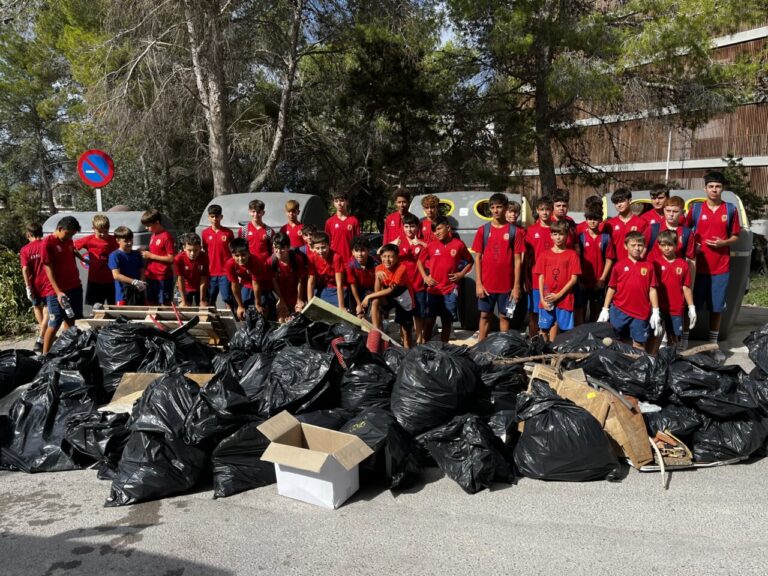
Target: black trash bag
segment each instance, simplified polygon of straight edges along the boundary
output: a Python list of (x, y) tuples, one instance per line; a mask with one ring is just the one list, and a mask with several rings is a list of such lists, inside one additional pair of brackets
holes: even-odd
[(86, 361), (91, 361), (95, 352), (97, 333), (92, 330), (83, 331), (76, 327), (72, 327), (61, 332), (53, 343), (46, 358), (51, 358), (55, 357), (60, 358), (66, 357), (75, 358), (80, 358)]
[(764, 417), (754, 412), (747, 417), (725, 421), (709, 419), (694, 433), (692, 450), (696, 462), (715, 462), (748, 457), (762, 448), (768, 438), (768, 423)]
[(517, 332), (494, 332), (484, 340), (476, 344), (469, 349), (469, 355), (475, 363), (482, 368), (493, 366), (493, 360), (504, 358), (510, 359), (515, 358), (526, 357), (531, 355), (531, 343)]
[(307, 329), (310, 324), (310, 320), (305, 316), (301, 314), (297, 314), (288, 321), (280, 325), (266, 335), (263, 341), (262, 352), (273, 355), (286, 346), (301, 346), (307, 343)]
[(345, 324), (335, 324), (331, 326), (329, 335), (334, 337), (326, 351), (335, 353), (346, 368), (356, 361), (363, 361), (371, 356), (367, 348), (367, 342), (368, 334), (359, 329)]
[(387, 365), (389, 366), (393, 373), (397, 374), (402, 361), (408, 353), (408, 348), (391, 346), (385, 350), (382, 355)]
[(352, 418), (353, 414), (342, 408), (319, 410), (296, 415), (296, 419), (303, 423), (332, 430), (339, 430)]
[(87, 386), (81, 374), (76, 371), (63, 371), (50, 373), (36, 380), (12, 406), (9, 416), (9, 423), (12, 433), (4, 438), (0, 447), (0, 469), (20, 470), (28, 473), (49, 472), (81, 469), (93, 463), (93, 459), (81, 455), (66, 438), (65, 434), (68, 421), (73, 418), (89, 415), (96, 410), (91, 388)]
[(286, 347), (279, 351), (275, 357), (262, 393), (257, 400), (259, 416), (267, 419), (285, 410), (293, 415), (325, 408), (333, 408), (339, 405), (338, 389), (331, 385), (338, 365), (333, 354), (320, 352), (306, 347)]
[(242, 388), (251, 401), (257, 401), (263, 395), (271, 370), (274, 356), (258, 353), (251, 356), (242, 367), (242, 374), (239, 381)]
[(575, 363), (575, 366), (582, 368), (587, 376), (598, 379), (610, 385), (618, 391), (631, 396), (654, 403), (658, 403), (668, 395), (666, 383), (670, 362), (674, 359), (675, 353), (674, 348), (666, 347), (660, 349), (656, 356), (642, 354), (639, 358), (633, 359), (616, 350), (610, 349), (599, 350), (586, 358)]
[(740, 367), (732, 365), (725, 366), (713, 365), (712, 361), (702, 355), (695, 355), (687, 358), (680, 358), (671, 364), (669, 374), (669, 385), (675, 396), (674, 400), (705, 414), (720, 419), (742, 418), (753, 411), (758, 407), (756, 399), (742, 383), (748, 378)]
[(559, 396), (543, 380), (533, 379), (531, 392), (518, 395), (517, 415), (520, 420), (525, 422), (523, 431), (514, 449), (514, 461), (519, 472), (526, 477), (544, 480), (571, 481), (611, 480), (616, 479), (619, 469), (618, 461), (600, 424), (588, 411)]
[(701, 427), (706, 418), (694, 410), (683, 406), (667, 405), (660, 412), (643, 413), (648, 431), (650, 437), (654, 437), (658, 431), (662, 432), (667, 431), (685, 442), (691, 438), (696, 430)]
[(256, 429), (260, 422), (254, 421), (246, 424), (234, 433), (220, 442), (212, 453), (214, 498), (230, 496), (248, 490), (276, 483), (275, 466), (272, 462), (261, 461), (261, 457), (271, 441)]
[(35, 355), (32, 351), (17, 349), (19, 350), (10, 350), (0, 351), (0, 398), (4, 397), (19, 386), (32, 382), (42, 365), (42, 358)]
[(493, 414), (488, 420), (488, 424), (494, 435), (502, 441), (506, 446), (513, 447), (516, 443), (520, 435), (518, 429), (519, 420), (515, 409), (510, 410), (502, 410)]
[(744, 393), (751, 395), (760, 412), (764, 416), (768, 416), (768, 379), (760, 378), (756, 378), (753, 376), (754, 370), (747, 379), (741, 381), (738, 386), (743, 394)]
[(230, 340), (228, 346), (229, 351), (236, 350), (245, 352), (249, 354), (260, 352), (265, 338), (270, 329), (269, 323), (264, 316), (260, 314), (254, 309), (246, 309), (244, 324), (238, 329)]
[(243, 372), (243, 367), (251, 356), (251, 353), (242, 350), (234, 349), (230, 349), (229, 351), (216, 353), (211, 361), (211, 368), (213, 373), (219, 374), (228, 373), (239, 380), (242, 376)]
[(413, 435), (432, 429), (449, 421), (455, 416), (463, 414), (471, 407), (479, 380), (478, 368), (466, 354), (466, 348), (437, 343), (431, 343), (413, 348), (408, 352), (399, 369), (393, 389), (391, 400), (392, 412), (406, 431)]
[(412, 485), (421, 475), (421, 466), (419, 456), (419, 447), (415, 441), (397, 422), (391, 413), (380, 408), (373, 408), (359, 414), (343, 426), (340, 431), (357, 436), (375, 452), (360, 464), (360, 472), (364, 479), (375, 482), (385, 481), (390, 489), (404, 489)]
[(146, 353), (137, 371), (145, 373), (169, 373), (179, 368), (176, 356), (176, 349), (172, 340), (159, 336), (145, 340)]
[(67, 441), (80, 453), (95, 460), (99, 468), (98, 478), (103, 479), (111, 479), (114, 475), (130, 433), (128, 426), (130, 417), (129, 413), (93, 412), (92, 413), (74, 416), (68, 420), (65, 435)]
[(469, 414), (456, 417), (448, 423), (423, 435), (422, 440), (433, 458), (444, 473), (459, 484), (466, 493), (473, 494), (491, 486), (494, 481), (510, 483), (515, 478), (511, 467), (505, 458), (503, 445), (490, 428), (479, 416)]
[(389, 411), (391, 394), (395, 378), (395, 375), (387, 365), (382, 358), (368, 354), (362, 362), (353, 362), (344, 373), (341, 380), (341, 407), (354, 413), (358, 413), (373, 408), (382, 408)]
[(615, 332), (610, 323), (602, 322), (604, 323), (588, 323), (579, 325), (568, 331), (559, 333), (551, 345), (551, 350), (557, 353), (580, 352), (591, 352), (604, 349), (610, 346), (604, 343), (604, 338), (610, 338), (612, 342), (616, 340)]
[(154, 328), (148, 327), (125, 321), (119, 320), (101, 328), (98, 332), (96, 343), (96, 354), (103, 373), (103, 385), (106, 392), (111, 396), (117, 387), (124, 373), (138, 371), (147, 353), (145, 342), (159, 332)]
[(482, 386), (479, 387), (475, 402), (474, 413), (488, 415), (501, 410), (515, 410), (518, 394), (528, 388), (522, 365), (498, 365), (485, 370), (481, 374), (481, 380)]
[(117, 468), (105, 506), (110, 507), (126, 505), (148, 500), (157, 499), (187, 491), (195, 485), (203, 475), (207, 461), (207, 452), (197, 447), (187, 445), (183, 440), (185, 419), (200, 391), (198, 385), (183, 376), (178, 370), (153, 382), (145, 391), (134, 406), (130, 428), (131, 432)]
[(44, 363), (35, 378), (49, 377), (55, 372), (63, 370), (80, 372), (96, 401), (100, 403), (108, 401), (112, 396), (103, 389), (102, 378), (102, 372), (96, 353), (97, 333), (92, 330), (83, 331), (76, 327), (72, 327), (60, 333), (45, 358)]
[(176, 360), (179, 369), (184, 373), (209, 373), (213, 372), (212, 358), (217, 354), (217, 349), (211, 346), (201, 343), (191, 336), (186, 332), (174, 335), (172, 339), (175, 346)]
[(755, 365), (764, 375), (768, 375), (768, 323), (759, 329), (750, 333), (743, 341), (744, 345), (748, 347), (748, 355)]

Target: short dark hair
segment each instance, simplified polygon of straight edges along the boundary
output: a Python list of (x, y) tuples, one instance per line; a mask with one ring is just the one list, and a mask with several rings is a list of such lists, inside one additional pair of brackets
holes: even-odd
[(355, 251), (356, 250), (370, 250), (370, 243), (367, 237), (360, 235), (353, 238), (351, 245), (351, 250)]
[(664, 230), (658, 233), (657, 243), (660, 244), (664, 243), (668, 244), (677, 245), (677, 232), (670, 230)]
[(187, 245), (201, 245), (201, 239), (199, 235), (193, 232), (182, 235), (181, 241), (182, 246)]
[(272, 245), (283, 248), (290, 247), (291, 243), (288, 235), (284, 233), (276, 233), (272, 239)]
[(328, 234), (322, 231), (317, 231), (312, 234), (311, 245), (319, 244), (324, 243), (330, 244), (330, 240)]
[(300, 233), (302, 236), (306, 235), (310, 235), (314, 234), (317, 230), (317, 229), (314, 224), (309, 223), (303, 225), (300, 231)]
[(442, 215), (436, 216), (431, 225), (432, 231), (436, 230), (437, 226), (442, 225), (446, 225), (450, 227), (451, 225), (450, 221), (447, 217)]
[(554, 232), (567, 235), (570, 227), (568, 222), (564, 220), (560, 220), (550, 223), (550, 234)]
[(332, 193), (332, 200), (340, 199), (349, 200), (349, 193), (343, 190), (337, 190)]
[(402, 186), (398, 186), (392, 193), (392, 199), (393, 201), (400, 197), (406, 198), (409, 202), (411, 199), (411, 195), (410, 191), (406, 188)]
[(603, 221), (603, 216), (601, 211), (590, 209), (585, 214), (585, 220), (594, 220)]
[(161, 212), (156, 209), (149, 209), (143, 213), (141, 219), (141, 223), (145, 226), (161, 222), (162, 216)]
[(550, 196), (545, 195), (539, 198), (536, 203), (536, 209), (544, 207), (551, 209), (553, 208), (553, 202)]
[(552, 195), (552, 203), (558, 202), (570, 203), (570, 194), (568, 190), (563, 188), (557, 188)]
[(230, 252), (233, 254), (238, 253), (248, 253), (249, 249), (247, 240), (243, 238), (233, 238), (229, 243)]
[(254, 199), (249, 202), (248, 207), (249, 211), (253, 210), (257, 212), (264, 211), (265, 209), (265, 205), (263, 201), (258, 199)]
[(386, 252), (392, 252), (397, 256), (399, 256), (399, 249), (397, 245), (390, 243), (385, 245), (379, 250), (379, 254), (382, 254)]
[(506, 195), (502, 193), (493, 193), (488, 200), (488, 206), (495, 205), (502, 205), (506, 207), (508, 205), (509, 201)]
[(414, 213), (407, 212), (402, 216), (401, 221), (403, 225), (410, 225), (417, 226), (421, 223), (419, 219)]
[(598, 207), (602, 212), (602, 198), (597, 195), (593, 195), (586, 198), (584, 203), (586, 210), (593, 206)]
[(113, 233), (116, 239), (123, 240), (129, 240), (133, 238), (134, 234), (132, 230), (126, 226), (118, 226)]
[(670, 191), (669, 187), (664, 183), (655, 183), (650, 187), (649, 192), (652, 197), (662, 194), (667, 197), (669, 197)]
[(631, 191), (627, 188), (622, 187), (613, 192), (611, 196), (611, 202), (614, 204), (628, 200), (632, 200), (632, 195)]
[(724, 185), (727, 184), (727, 180), (725, 176), (722, 172), (718, 171), (711, 171), (706, 173), (704, 177), (704, 181), (705, 185), (711, 182), (720, 183)]
[(27, 233), (28, 233), (35, 238), (41, 238), (43, 235), (43, 229), (42, 225), (38, 222), (29, 222), (25, 228)]
[(57, 225), (57, 229), (62, 229), (71, 232), (81, 232), (81, 227), (77, 219), (72, 216), (65, 216), (58, 221)]
[(207, 211), (209, 216), (221, 216), (223, 212), (221, 206), (217, 204), (211, 204), (210, 206), (209, 204)]
[(645, 239), (643, 233), (638, 231), (631, 231), (626, 234), (624, 241), (626, 247), (630, 241), (639, 240), (645, 245)]

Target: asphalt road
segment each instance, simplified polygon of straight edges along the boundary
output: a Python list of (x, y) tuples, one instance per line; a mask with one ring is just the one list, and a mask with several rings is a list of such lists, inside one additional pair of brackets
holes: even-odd
[[(731, 466), (672, 473), (669, 489), (664, 491), (659, 475), (628, 470), (625, 479), (616, 483), (548, 483), (526, 479), (470, 496), (436, 470), (429, 470), (423, 487), (396, 495), (379, 488), (365, 488), (339, 510), (329, 511), (280, 497), (273, 486), (214, 501), (211, 490), (123, 508), (102, 508), (109, 486), (91, 470), (37, 475), (0, 472), (0, 572), (3, 576), (104, 574), (173, 576), (250, 574), (400, 575), (488, 574), (651, 575), (766, 574), (768, 563), (768, 516), (764, 489), (768, 466), (768, 459)], [(729, 362), (752, 368), (740, 343), (747, 332), (768, 322), (768, 309), (744, 309), (732, 338), (722, 346), (730, 355)]]

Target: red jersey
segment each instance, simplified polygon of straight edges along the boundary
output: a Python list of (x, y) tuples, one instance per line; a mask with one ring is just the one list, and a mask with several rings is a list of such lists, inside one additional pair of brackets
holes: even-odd
[[(491, 224), (487, 240), (483, 246), (487, 225), (480, 226), (476, 232), (471, 251), (482, 255), (481, 264), (481, 278), (483, 286), (488, 293), (495, 294), (504, 293), (509, 295), (514, 284), (514, 256), (522, 254), (525, 249), (524, 237), (515, 226), (511, 226), (505, 222), (502, 226), (497, 228)], [(510, 227), (513, 231), (514, 238), (510, 244)]]
[(297, 251), (289, 253), (288, 262), (282, 262), (273, 255), (268, 264), (269, 272), (273, 280), (277, 285), (282, 299), (291, 312), (295, 308), (298, 298), (299, 283), (305, 281), (309, 273), (309, 259), (302, 253)]
[(534, 290), (538, 290), (538, 275), (533, 272), (537, 258), (541, 254), (551, 249), (554, 245), (549, 227), (542, 226), (540, 222), (537, 221), (527, 229), (525, 240), (528, 266), (527, 267), (527, 278), (530, 289)]
[(290, 248), (299, 248), (304, 245), (304, 241), (300, 231), (304, 228), (302, 223), (295, 224), (285, 223), (280, 229), (280, 233), (285, 234), (290, 239)]
[[(52, 234), (42, 240), (42, 263), (51, 267), (54, 278), (60, 290), (64, 292), (82, 286), (80, 280), (74, 253), (75, 249), (72, 240), (61, 240)], [(45, 291), (39, 296), (54, 296), (55, 292), (51, 284), (46, 282)]]
[(677, 258), (671, 262), (662, 257), (654, 262), (656, 276), (658, 281), (657, 291), (660, 310), (668, 313), (672, 316), (682, 316), (685, 309), (685, 302), (683, 292), (683, 286), (691, 287), (691, 282), (689, 265), (683, 258)]
[[(693, 232), (686, 227), (681, 225), (675, 229), (677, 236), (677, 246), (675, 252), (676, 257), (680, 258), (695, 259), (695, 238)], [(644, 231), (644, 235), (648, 249), (646, 259), (652, 261), (663, 257), (658, 244), (658, 233), (655, 238), (651, 238), (652, 234), (652, 227), (650, 226)], [(658, 228), (658, 232), (670, 229), (665, 220)]]
[(399, 212), (395, 212), (386, 217), (384, 225), (383, 238), (383, 244), (385, 245), (391, 243), (399, 238), (404, 242), (406, 238), (402, 226), (402, 217)]
[[(148, 249), (151, 254), (163, 256), (174, 255), (175, 251), (174, 239), (169, 231), (165, 230), (151, 236)], [(172, 278), (173, 274), (172, 265), (150, 259), (147, 264), (145, 270), (146, 279), (161, 279)]]
[(628, 253), (624, 243), (627, 233), (631, 231), (644, 232), (648, 226), (648, 222), (640, 217), (633, 215), (625, 222), (618, 216), (613, 217), (605, 221), (606, 228), (605, 231), (611, 234), (612, 241), (617, 259), (620, 260), (627, 258)]
[(471, 262), (472, 256), (463, 241), (455, 237), (450, 237), (446, 243), (436, 240), (429, 243), (425, 260), (425, 265), (430, 270), (430, 275), (438, 284), (427, 287), (427, 292), (433, 294), (440, 294), (447, 295), (457, 289), (457, 284), (449, 280), (448, 275), (462, 270), (462, 261)]
[(331, 250), (339, 254), (344, 262), (348, 261), (352, 256), (351, 244), (354, 238), (360, 235), (360, 224), (356, 217), (350, 215), (343, 219), (340, 218), (338, 214), (335, 214), (326, 220), (325, 231), (329, 236)]
[(437, 239), (436, 238), (433, 233), (432, 228), (432, 221), (426, 218), (422, 218), (419, 233), (419, 238), (427, 244)]
[(421, 292), (424, 288), (424, 282), (416, 263), (419, 260), (424, 261), (427, 253), (427, 246), (420, 242), (413, 244), (406, 238), (399, 246), (399, 258), (401, 263), (407, 268), (410, 285), (415, 292)]
[(579, 235), (581, 273), (580, 284), (587, 290), (594, 288), (597, 282), (604, 272), (606, 260), (616, 260), (615, 251), (610, 239), (610, 235), (606, 233), (600, 233), (594, 236), (587, 230)]
[(655, 209), (652, 209), (643, 213), (640, 217), (647, 222), (647, 226), (649, 227), (653, 224), (660, 224), (665, 222), (663, 211), (660, 215)]
[(271, 241), (274, 234), (271, 228), (264, 226), (257, 228), (251, 221), (243, 228), (241, 228), (240, 237), (245, 238), (248, 243), (250, 253), (258, 258), (262, 264), (273, 254)]
[[(589, 229), (586, 220), (585, 221), (579, 222), (576, 226), (575, 231), (577, 236), (585, 232)], [(604, 232), (605, 222), (601, 221), (598, 225), (598, 232), (600, 233)]]
[(221, 227), (218, 231), (210, 227), (203, 231), (202, 236), (202, 244), (208, 258), (209, 270), (210, 276), (222, 276), (226, 275), (226, 264), (231, 256), (229, 245), (230, 241), (234, 238), (234, 233), (229, 228)]
[(184, 280), (184, 288), (185, 292), (196, 292), (200, 290), (201, 278), (209, 276), (209, 259), (205, 252), (201, 251), (196, 260), (191, 260), (185, 251), (181, 251), (174, 259), (174, 273)]
[(346, 266), (346, 277), (347, 285), (351, 286), (354, 285), (359, 289), (366, 291), (373, 291), (375, 284), (375, 271), (376, 263), (373, 258), (369, 256), (364, 269), (355, 258), (350, 259)]
[(649, 294), (651, 288), (657, 286), (657, 282), (653, 263), (646, 261), (632, 261), (629, 257), (618, 261), (613, 267), (610, 276), (609, 287), (617, 290), (612, 302), (624, 313), (636, 319), (646, 320), (650, 317), (651, 309)]
[(266, 276), (262, 264), (257, 258), (251, 256), (244, 266), (239, 265), (235, 262), (234, 258), (230, 258), (225, 265), (226, 274), (229, 281), (238, 283), (242, 287), (253, 289), (253, 279), (255, 278), (261, 287), (261, 280)]
[(328, 287), (336, 287), (336, 282), (335, 273), (341, 273), (342, 277), (342, 286), (345, 286), (346, 277), (344, 261), (340, 255), (330, 250), (327, 258), (323, 258), (312, 252), (309, 263), (309, 275), (314, 275), (317, 280), (317, 285), (319, 288)]
[(19, 252), (21, 266), (27, 268), (32, 287), (36, 295), (40, 297), (47, 293), (52, 292), (48, 278), (43, 265), (42, 253), (43, 249), (43, 239), (36, 239), (23, 246)]
[(382, 282), (383, 288), (402, 287), (407, 288), (411, 296), (412, 301), (415, 301), (414, 292), (411, 285), (407, 268), (403, 263), (399, 263), (397, 267), (393, 270), (388, 270), (384, 264), (380, 264), (376, 266), (375, 271), (377, 274), (381, 272), (385, 276)]
[(690, 228), (695, 228), (695, 242), (700, 249), (696, 261), (696, 272), (711, 275), (716, 275), (725, 273), (729, 271), (730, 247), (726, 246), (716, 248), (708, 246), (705, 241), (709, 239), (727, 239), (732, 235), (738, 235), (741, 230), (737, 211), (733, 208), (734, 212), (730, 235), (728, 231), (727, 212), (726, 202), (722, 202), (716, 209), (710, 208), (707, 203), (703, 201), (698, 223), (693, 223), (693, 209), (689, 210), (686, 219), (686, 225)]
[[(559, 292), (570, 280), (573, 275), (581, 275), (581, 269), (578, 255), (575, 250), (566, 249), (558, 253), (551, 249), (538, 256), (534, 269), (536, 275), (543, 278), (544, 292), (539, 295), (542, 299), (546, 294)], [(572, 288), (561, 299), (556, 302), (556, 307), (564, 310), (573, 311), (574, 305), (574, 294)], [(539, 288), (538, 284), (535, 288)]]
[(89, 258), (88, 271), (88, 282), (111, 284), (115, 281), (108, 264), (109, 255), (120, 247), (113, 235), (109, 235), (102, 240), (93, 234), (73, 241), (75, 248), (78, 252), (84, 248), (87, 249)]

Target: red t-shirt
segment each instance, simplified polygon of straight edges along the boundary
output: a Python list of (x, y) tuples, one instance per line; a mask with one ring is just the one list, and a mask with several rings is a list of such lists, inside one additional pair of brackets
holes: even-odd
[(633, 214), (625, 223), (618, 215), (605, 221), (605, 231), (611, 234), (612, 241), (617, 259), (620, 260), (627, 258), (627, 250), (624, 243), (627, 233), (631, 231), (644, 232), (648, 225), (647, 221)]
[[(581, 272), (580, 283), (586, 289), (592, 289), (604, 272), (606, 260), (615, 260), (616, 257), (613, 245), (610, 240), (610, 235), (604, 232), (593, 237), (589, 231), (585, 231), (579, 235)], [(605, 246), (605, 253), (603, 253), (603, 246)]]
[(661, 224), (666, 221), (662, 210), (662, 214), (657, 213), (655, 209), (652, 209), (643, 213), (640, 217), (647, 222), (648, 227), (655, 223)]
[[(576, 226), (575, 231), (577, 235), (586, 232), (588, 229), (588, 225), (586, 221), (579, 222)], [(604, 220), (598, 223), (598, 232), (602, 233), (604, 230), (605, 224)]]
[(309, 274), (309, 259), (302, 253), (297, 251), (289, 255), (289, 262), (283, 262), (279, 260), (274, 256), (270, 259), (268, 264), (269, 272), (274, 282), (276, 282), (283, 300), (291, 312), (294, 309), (298, 299), (298, 290), (299, 282), (304, 282)]
[(399, 256), (400, 262), (407, 268), (410, 285), (415, 292), (421, 292), (424, 288), (424, 282), (416, 263), (419, 260), (424, 261), (427, 253), (426, 246), (420, 241), (412, 245), (407, 238), (399, 245)]
[(75, 250), (79, 251), (86, 248), (89, 256), (88, 275), (89, 282), (111, 284), (115, 282), (108, 264), (109, 255), (120, 247), (113, 235), (107, 235), (106, 239), (101, 239), (94, 235), (90, 235), (74, 241)]
[[(52, 234), (43, 239), (42, 259), (42, 263), (51, 267), (54, 278), (60, 290), (64, 292), (82, 286), (80, 280), (74, 253), (75, 251), (74, 244), (71, 239), (63, 241)], [(54, 296), (55, 292), (51, 284), (47, 283), (41, 296)]]
[[(695, 241), (700, 250), (696, 260), (696, 272), (711, 275), (716, 275), (725, 273), (729, 271), (730, 247), (726, 246), (715, 248), (709, 246), (704, 242), (708, 239), (728, 239), (731, 235), (738, 235), (741, 230), (737, 212), (733, 217), (731, 234), (728, 234), (726, 202), (722, 202), (715, 210), (711, 209), (706, 202), (703, 202), (698, 223), (695, 232)], [(693, 228), (693, 210), (689, 209), (685, 223), (688, 227)]]
[(626, 258), (619, 261), (613, 266), (610, 277), (609, 287), (616, 290), (612, 303), (618, 307), (622, 312), (636, 319), (646, 320), (650, 317), (651, 309), (649, 294), (651, 288), (657, 286), (657, 282), (653, 263), (646, 261), (634, 261)]
[(43, 250), (43, 239), (36, 239), (23, 246), (20, 251), (20, 262), (22, 267), (27, 267), (29, 276), (33, 290), (38, 297), (42, 297), (46, 293), (52, 292), (48, 278), (43, 266), (42, 252)]
[[(163, 256), (174, 255), (175, 251), (174, 239), (169, 231), (165, 230), (151, 236), (150, 242), (148, 250), (152, 254)], [(145, 275), (147, 279), (162, 279), (173, 278), (172, 264), (150, 260), (146, 266), (146, 271)]]
[(350, 215), (342, 220), (336, 213), (326, 220), (325, 231), (329, 236), (331, 250), (340, 255), (345, 263), (352, 257), (351, 245), (354, 238), (360, 235), (360, 224), (356, 217)]
[[(581, 269), (578, 255), (575, 250), (566, 249), (561, 252), (556, 252), (551, 249), (538, 256), (533, 272), (539, 277), (543, 277), (544, 287), (544, 293), (539, 294), (542, 300), (545, 294), (559, 292), (570, 280), (573, 275), (581, 275)], [(565, 310), (572, 311), (574, 307), (574, 296), (572, 288), (566, 295), (556, 302), (556, 307)]]
[(406, 239), (402, 226), (402, 218), (400, 212), (395, 212), (386, 217), (384, 225), (383, 238), (383, 244), (387, 244), (391, 243), (401, 237), (401, 242), (406, 240)]
[(271, 240), (274, 234), (271, 228), (264, 226), (257, 228), (251, 221), (241, 231), (241, 236), (247, 240), (250, 253), (258, 258), (261, 263), (265, 263), (272, 254), (272, 249)]
[(534, 224), (527, 228), (525, 239), (528, 267), (527, 265), (527, 279), (529, 287), (533, 290), (538, 290), (538, 275), (533, 272), (538, 256), (539, 255), (551, 249), (554, 245), (551, 235), (550, 228), (542, 226), (538, 220)]
[(449, 280), (448, 275), (462, 270), (461, 261), (472, 262), (472, 257), (464, 242), (455, 237), (451, 237), (446, 243), (436, 240), (429, 243), (425, 260), (425, 265), (429, 269), (431, 277), (438, 282), (436, 286), (427, 286), (427, 292), (433, 294), (440, 294), (447, 295), (457, 289), (457, 284)]
[(689, 266), (685, 259), (677, 258), (671, 262), (662, 257), (654, 261), (655, 271), (658, 281), (657, 291), (660, 310), (668, 313), (672, 316), (682, 316), (685, 309), (685, 302), (683, 292), (683, 286), (691, 287), (691, 283)]
[(185, 292), (196, 292), (200, 290), (201, 278), (209, 276), (209, 262), (208, 257), (205, 252), (201, 251), (196, 260), (191, 260), (185, 251), (180, 251), (174, 259), (174, 273), (179, 277), (183, 278)]
[[(695, 238), (692, 232), (688, 234), (687, 244), (683, 247), (683, 234), (685, 226), (680, 225), (676, 228), (677, 240), (677, 246), (675, 252), (676, 257), (680, 258), (695, 259)], [(651, 247), (650, 245), (652, 229), (650, 225), (644, 232), (644, 235), (648, 249), (646, 259), (649, 260), (655, 260), (662, 257), (658, 242), (658, 234)], [(659, 233), (665, 230), (669, 230), (668, 224), (664, 220), (659, 227)]]
[(481, 278), (483, 286), (488, 293), (497, 294), (501, 293), (509, 294), (514, 284), (514, 255), (523, 253), (525, 248), (524, 237), (515, 226), (511, 226), (514, 230), (514, 240), (510, 247), (510, 225), (505, 222), (502, 226), (497, 228), (491, 224), (487, 241), (483, 247), (486, 226), (484, 225), (478, 228), (472, 246), (472, 251), (478, 254), (482, 254), (481, 267)]
[(314, 275), (317, 280), (317, 285), (319, 288), (328, 287), (334, 288), (336, 285), (335, 273), (342, 273), (342, 286), (346, 286), (346, 278), (344, 262), (341, 255), (330, 250), (327, 259), (323, 258), (312, 252), (309, 262), (309, 275)]
[(346, 265), (346, 281), (349, 286), (355, 285), (359, 289), (373, 291), (375, 284), (375, 272), (376, 262), (369, 256), (364, 269), (355, 258), (351, 258)]
[(397, 267), (393, 270), (388, 270), (384, 264), (379, 264), (375, 269), (376, 273), (382, 272), (385, 276), (382, 282), (382, 286), (385, 288), (398, 287), (403, 287), (407, 288), (411, 296), (412, 302), (414, 299), (414, 292), (411, 285), (407, 268), (403, 263), (399, 263)]
[(432, 224), (433, 222), (425, 217), (421, 221), (419, 233), (419, 238), (427, 244), (437, 239), (436, 238), (432, 230)]
[(234, 233), (229, 228), (221, 227), (218, 231), (210, 227), (202, 232), (202, 243), (208, 258), (210, 276), (222, 276), (226, 275), (226, 264), (231, 256), (229, 245), (230, 241), (234, 238)]
[(287, 235), (290, 241), (290, 248), (298, 248), (304, 245), (304, 241), (300, 231), (303, 229), (303, 224), (299, 223), (294, 225), (287, 223), (280, 228), (280, 233)]
[(235, 262), (234, 258), (230, 258), (225, 265), (226, 274), (229, 281), (238, 283), (242, 287), (253, 289), (253, 279), (255, 278), (261, 287), (262, 281), (265, 277), (265, 274), (262, 263), (256, 258), (251, 256), (244, 266), (240, 266)]

